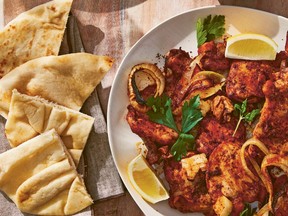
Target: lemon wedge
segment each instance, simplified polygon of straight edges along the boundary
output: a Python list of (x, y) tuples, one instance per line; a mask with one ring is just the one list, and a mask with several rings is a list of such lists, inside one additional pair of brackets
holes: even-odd
[(238, 59), (255, 60), (274, 60), (276, 57), (277, 50), (278, 46), (276, 42), (272, 39), (264, 35), (260, 34), (248, 33), (244, 33), (246, 34), (239, 34), (231, 37), (227, 39), (227, 43), (225, 53), (225, 57), (228, 58)]
[(151, 203), (154, 204), (161, 201), (165, 200), (169, 198), (169, 195), (167, 191), (161, 182), (153, 171), (148, 164), (145, 158), (140, 154), (130, 162), (128, 166), (128, 176), (131, 183), (135, 189), (141, 196), (142, 198)]

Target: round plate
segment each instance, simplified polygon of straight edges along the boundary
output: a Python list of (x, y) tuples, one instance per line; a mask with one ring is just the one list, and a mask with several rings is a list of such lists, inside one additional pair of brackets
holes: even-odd
[[(145, 202), (138, 194), (131, 185), (127, 176), (127, 165), (137, 154), (136, 148), (135, 144), (141, 140), (137, 135), (132, 132), (125, 118), (127, 111), (128, 100), (127, 91), (127, 85), (128, 75), (132, 67), (136, 64), (145, 62), (156, 63), (161, 66), (163, 60), (159, 59), (159, 54), (163, 55), (173, 48), (181, 48), (186, 51), (191, 52), (192, 57), (197, 55), (196, 24), (198, 18), (204, 18), (209, 15), (225, 15), (226, 25), (226, 32), (231, 35), (250, 32), (264, 34), (274, 39), (278, 44), (278, 51), (284, 50), (288, 23), (288, 19), (269, 13), (252, 9), (230, 6), (211, 6), (192, 10), (178, 15), (167, 20), (153, 29), (141, 38), (131, 49), (122, 62), (117, 72), (110, 94), (108, 105), (108, 134), (112, 154), (119, 173), (124, 183), (134, 200), (145, 214), (150, 216), (157, 215), (175, 216), (184, 214), (174, 209), (170, 208), (167, 201), (163, 201), (154, 205)], [(191, 213), (186, 215), (203, 215), (199, 213)]]

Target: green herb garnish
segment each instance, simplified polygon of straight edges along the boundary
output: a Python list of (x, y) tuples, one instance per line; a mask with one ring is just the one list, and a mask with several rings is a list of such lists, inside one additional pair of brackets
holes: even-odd
[(240, 216), (253, 216), (257, 209), (258, 208), (252, 208), (250, 204), (249, 203), (245, 203), (245, 207), (244, 209), (240, 214)]
[(213, 17), (210, 15), (202, 20), (200, 17), (197, 21), (196, 26), (196, 31), (198, 47), (205, 43), (205, 42), (214, 40), (214, 39), (222, 36), (225, 32), (225, 16), (223, 15), (216, 15)]
[(247, 107), (247, 99), (246, 99), (241, 103), (243, 104), (236, 104), (234, 105), (234, 109), (239, 111), (239, 119), (237, 123), (236, 127), (232, 136), (234, 136), (235, 135), (242, 120), (246, 121), (246, 122), (250, 123), (254, 120), (256, 116), (260, 114), (260, 109), (255, 109), (250, 112), (246, 113)]
[(171, 105), (172, 101), (168, 96), (164, 95), (163, 96), (153, 97), (149, 97), (146, 102), (146, 105), (152, 108), (152, 109), (147, 112), (148, 115), (150, 120), (156, 123), (164, 125), (178, 132), (179, 133), (180, 132), (176, 125), (172, 112)]
[(200, 104), (200, 99), (199, 95), (192, 98), (189, 102), (185, 102), (182, 108), (182, 126), (180, 131), (175, 122), (173, 117), (171, 105), (172, 101), (168, 96), (164, 95), (163, 96), (159, 96), (155, 98), (153, 97), (148, 98), (146, 105), (153, 108), (146, 113), (149, 117), (150, 121), (164, 125), (174, 130), (179, 134), (178, 138), (172, 147), (170, 151), (173, 156), (178, 162), (181, 158), (187, 154), (187, 150), (194, 149), (194, 143), (195, 139), (193, 135), (188, 133), (190, 130), (196, 126), (198, 122), (202, 120), (202, 114), (199, 108)]

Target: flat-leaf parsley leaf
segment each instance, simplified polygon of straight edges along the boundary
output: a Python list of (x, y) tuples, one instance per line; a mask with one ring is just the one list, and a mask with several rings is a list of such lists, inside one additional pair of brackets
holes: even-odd
[(205, 42), (214, 40), (215, 39), (222, 36), (225, 32), (225, 16), (223, 15), (216, 15), (212, 17), (211, 14), (202, 20), (200, 17), (197, 21), (196, 26), (196, 32), (198, 47), (205, 43)]
[(186, 101), (183, 106), (182, 109), (182, 127), (181, 132), (184, 133), (188, 133), (192, 128), (196, 126), (198, 122), (202, 120), (202, 114), (200, 110), (199, 111), (200, 101), (200, 97), (198, 96), (194, 97), (189, 101), (189, 103)]
[(163, 95), (155, 98), (151, 97), (147, 99), (147, 106), (151, 107), (151, 111), (150, 109), (147, 113), (149, 117), (150, 121), (164, 125), (174, 130), (178, 133), (178, 138), (171, 148), (170, 152), (177, 161), (181, 160), (181, 158), (187, 154), (187, 150), (193, 149), (195, 140), (194, 135), (187, 133), (198, 124), (198, 122), (202, 120), (202, 114), (199, 108), (200, 104), (200, 99), (199, 95), (192, 98), (189, 102), (185, 102), (182, 108), (182, 121), (181, 130), (178, 129), (174, 119), (171, 106), (172, 101), (167, 95)]
[(171, 107), (172, 100), (166, 95), (162, 95), (164, 96), (153, 97), (149, 97), (147, 100), (146, 105), (152, 108), (152, 109), (147, 112), (147, 114), (149, 117), (150, 121), (152, 121), (156, 123), (164, 125), (174, 130), (179, 133), (179, 131), (174, 120)]

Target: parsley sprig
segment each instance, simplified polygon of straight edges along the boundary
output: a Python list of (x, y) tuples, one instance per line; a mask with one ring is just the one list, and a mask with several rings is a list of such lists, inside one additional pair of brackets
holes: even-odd
[(216, 15), (212, 17), (211, 14), (202, 20), (200, 17), (197, 21), (196, 26), (196, 31), (198, 47), (205, 43), (205, 42), (214, 40), (214, 39), (222, 36), (225, 32), (225, 16), (223, 15)]
[(149, 97), (147, 100), (146, 105), (152, 108), (152, 109), (147, 112), (148, 115), (150, 120), (159, 124), (165, 125), (166, 126), (174, 130), (179, 133), (180, 132), (176, 125), (176, 124), (173, 117), (171, 106), (172, 100), (166, 95), (162, 95), (164, 96), (159, 96), (155, 98), (153, 97)]
[(195, 139), (193, 135), (188, 132), (198, 124), (198, 122), (202, 120), (202, 114), (199, 108), (200, 104), (200, 99), (199, 94), (193, 98), (188, 102), (185, 102), (182, 108), (182, 115), (181, 130), (179, 130), (174, 120), (171, 106), (172, 100), (167, 95), (163, 95), (155, 98), (151, 97), (147, 99), (147, 106), (153, 108), (146, 113), (149, 117), (150, 121), (164, 125), (174, 130), (179, 134), (178, 138), (171, 148), (170, 152), (177, 161), (181, 160), (181, 158), (187, 154), (187, 150), (193, 149), (194, 147)]
[(246, 111), (247, 109), (247, 99), (246, 99), (240, 104), (236, 104), (234, 105), (234, 109), (237, 111), (239, 111), (239, 118), (236, 127), (232, 136), (234, 136), (236, 133), (242, 120), (246, 121), (246, 122), (250, 123), (254, 120), (256, 116), (260, 114), (260, 109), (255, 109), (250, 112), (247, 113)]

